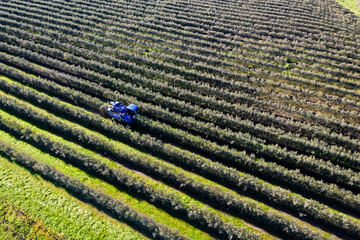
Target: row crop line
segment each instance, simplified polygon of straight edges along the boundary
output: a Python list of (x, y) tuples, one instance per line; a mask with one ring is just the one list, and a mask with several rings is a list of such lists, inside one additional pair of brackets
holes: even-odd
[[(146, 74), (151, 77), (162, 77), (170, 78), (169, 83), (190, 90), (199, 92), (202, 94), (214, 96), (232, 102), (242, 102), (260, 105), (267, 105), (275, 109), (280, 109), (300, 115), (308, 119), (310, 113), (302, 109), (291, 107), (270, 101), (257, 98), (246, 93), (231, 92), (226, 89), (219, 90), (211, 86), (181, 79), (177, 76), (163, 74), (163, 73), (157, 69), (166, 70), (172, 70), (169, 72), (178, 72), (183, 78), (190, 73), (182, 74), (183, 69), (175, 68), (169, 64), (163, 62), (159, 62), (153, 59), (149, 59), (139, 55), (129, 54), (129, 48), (123, 51), (118, 49), (110, 48), (99, 49), (98, 44), (87, 41), (73, 36), (61, 34), (61, 37), (56, 31), (46, 30), (24, 23), (22, 24), (18, 22), (0, 19), (0, 21), (19, 28), (14, 28), (3, 25), (2, 28), (4, 32), (11, 33), (17, 36), (38, 41), (46, 45), (60, 47), (61, 50), (69, 51), (68, 49), (60, 46), (53, 40), (55, 37), (64, 42), (71, 43), (79, 47), (84, 47), (99, 50), (95, 53), (102, 52), (113, 55), (118, 59), (122, 59), (126, 61), (132, 61), (136, 64), (145, 64), (152, 68), (143, 69), (141, 72)], [(333, 112), (341, 115), (342, 119), (345, 115), (356, 118), (359, 117), (357, 113), (341, 110), (337, 108)], [(42, 34), (42, 37), (28, 33), (20, 29), (30, 29)], [(111, 41), (111, 47), (117, 47), (117, 44), (108, 39), (108, 40), (100, 42), (108, 46)], [(324, 109), (329, 110), (328, 105), (322, 105), (316, 104), (317, 108), (321, 107)], [(51, 36), (51, 41), (44, 36), (45, 35)], [(282, 98), (288, 99), (290, 96), (283, 96)], [(300, 103), (308, 104), (307, 100)], [(279, 97), (272, 93), (266, 93), (276, 96), (274, 97)], [(199, 77), (198, 75), (194, 75), (195, 79)], [(248, 87), (243, 90), (250, 90)], [(82, 54), (82, 56), (87, 56), (86, 54)], [(192, 71), (190, 75), (195, 74)]]
[[(180, 232), (179, 224), (182, 228), (180, 233), (190, 238), (195, 227), (197, 232), (203, 231), (203, 234), (197, 235), (199, 239), (207, 235), (208, 228), (212, 228), (210, 233), (213, 237), (224, 238), (230, 238), (232, 234), (216, 234), (216, 229), (210, 225), (220, 225), (219, 229), (224, 229), (237, 235), (238, 227), (242, 231), (249, 231), (248, 237), (253, 239), (253, 236), (262, 237), (266, 238), (267, 234), (262, 234), (252, 226), (241, 219), (229, 216), (206, 205), (186, 195), (179, 191), (157, 181), (147, 176), (143, 176), (125, 167), (121, 163), (116, 163), (89, 150), (79, 146), (74, 142), (70, 142), (62, 138), (2, 111), (0, 111), (1, 117), (7, 119), (1, 127), (4, 131), (34, 148), (38, 148), (47, 153), (49, 160), (44, 157), (39, 157), (38, 160), (52, 165), (82, 181), (84, 179), (89, 185), (94, 186), (112, 196), (120, 199), (134, 208), (135, 210), (148, 216), (170, 228), (174, 227)], [(129, 155), (145, 155), (122, 143), (122, 147)], [(200, 218), (211, 226), (209, 227), (204, 223), (198, 224)], [(27, 153), (37, 157), (39, 153), (35, 154), (31, 151)], [(191, 216), (195, 215), (202, 216), (197, 219)], [(14, 147), (21, 151), (24, 150), (18, 146)], [(157, 160), (151, 157), (147, 161)], [(86, 179), (91, 176), (91, 180)], [(31, 148), (28, 147), (26, 152)], [(26, 131), (26, 135), (22, 134)]]

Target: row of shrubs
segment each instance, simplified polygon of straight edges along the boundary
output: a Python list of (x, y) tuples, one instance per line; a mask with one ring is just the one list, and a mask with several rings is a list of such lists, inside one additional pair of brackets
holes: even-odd
[[(204, 35), (199, 33), (200, 29), (187, 26), (184, 28), (191, 31), (183, 31), (181, 26), (175, 23), (179, 21), (186, 25), (189, 24), (194, 24), (194, 22), (188, 19), (171, 18), (170, 22), (158, 19), (165, 16), (158, 16), (157, 21), (160, 23), (148, 22), (150, 23), (141, 21), (141, 17), (133, 16), (132, 14), (130, 19), (128, 14), (117, 11), (110, 10), (112, 16), (122, 16), (122, 18), (117, 18), (117, 21), (112, 21), (112, 31), (116, 31), (119, 27), (130, 29), (134, 31), (140, 31), (145, 29), (150, 30), (150, 32), (156, 35), (153, 31), (157, 32), (159, 34), (168, 34), (172, 40), (180, 38), (184, 38), (195, 41), (200, 37), (202, 45), (203, 44), (208, 41), (210, 36), (212, 40), (208, 42), (209, 46), (220, 40), (225, 42), (217, 45), (221, 48), (229, 48), (228, 43), (232, 46), (237, 46), (243, 48), (244, 44), (225, 38), (207, 35), (207, 40), (203, 39)], [(91, 32), (90, 27), (97, 28), (103, 27), (102, 23), (107, 24), (110, 19), (108, 14), (100, 13), (92, 8), (92, 10), (86, 10), (90, 6), (85, 6), (80, 3), (81, 9), (76, 8), (72, 8), (54, 3), (50, 3), (51, 6), (44, 6), (50, 4), (38, 4), (43, 1), (33, 1), (36, 8), (27, 8), (27, 11), (43, 14), (48, 16), (40, 18), (46, 20), (53, 20), (52, 16), (56, 16), (57, 22), (60, 22), (67, 26), (77, 29)], [(227, 28), (217, 26), (213, 26), (210, 32), (222, 35), (221, 31), (229, 31), (229, 28), (233, 28), (233, 25), (226, 24)], [(295, 29), (282, 28), (281, 32), (282, 38), (284, 34), (290, 37), (284, 31), (290, 32), (292, 37), (295, 31), (300, 34), (302, 32)], [(63, 10), (65, 8), (71, 11), (62, 11), (61, 14), (55, 13), (54, 9), (59, 9)], [(91, 14), (92, 18), (83, 19), (83, 15), (87, 13)], [(314, 42), (311, 44), (306, 44), (308, 48), (313, 48), (317, 44)], [(310, 31), (319, 33), (319, 30), (312, 28), (308, 28)], [(258, 21), (258, 25), (267, 24), (262, 21)], [(318, 74), (320, 79), (326, 75), (323, 74)], [(264, 61), (259, 60), (260, 65), (264, 65)], [(261, 37), (267, 32), (261, 31)], [(337, 51), (338, 47), (337, 46), (331, 50)], [(328, 41), (326, 46), (332, 46)], [(245, 27), (243, 22), (240, 28)], [(251, 26), (251, 23), (247, 23), (246, 26)], [(348, 54), (354, 54), (350, 51), (347, 51)], [(195, 33), (192, 33), (191, 30), (195, 30)], [(271, 45), (272, 42), (266, 42)], [(288, 44), (293, 44), (292, 42), (288, 42)], [(272, 26), (273, 29), (278, 27)], [(80, 19), (76, 17), (80, 15)], [(126, 18), (126, 22), (124, 22), (124, 18)], [(201, 21), (205, 21), (202, 17)], [(265, 30), (269, 30), (267, 26)], [(238, 31), (235, 35), (239, 35)], [(350, 48), (349, 44), (346, 48)], [(340, 79), (341, 82), (345, 80)], [(102, 11), (106, 11), (103, 8)], [(169, 19), (166, 16), (165, 19)], [(221, 32), (217, 32), (218, 29)], [(247, 36), (250, 33), (246, 33)], [(51, 13), (48, 12), (50, 9)]]

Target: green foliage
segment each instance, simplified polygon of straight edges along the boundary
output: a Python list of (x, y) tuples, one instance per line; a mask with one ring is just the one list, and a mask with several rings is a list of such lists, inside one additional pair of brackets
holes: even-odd
[(52, 232), (45, 226), (39, 221), (26, 214), (23, 210), (14, 205), (7, 202), (2, 198), (0, 198), (0, 220), (1, 218), (0, 228), (6, 236), (16, 239), (31, 239), (35, 238), (37, 239), (60, 240), (66, 240), (65, 236)]

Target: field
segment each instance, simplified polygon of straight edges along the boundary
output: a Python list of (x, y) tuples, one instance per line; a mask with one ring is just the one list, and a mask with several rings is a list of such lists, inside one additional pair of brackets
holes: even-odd
[[(2, 0), (0, 4), (0, 239), (115, 239), (360, 239), (360, 9), (356, 1), (316, 0), (309, 1), (299, 0), (213, 0), (209, 1), (163, 0), (156, 1), (134, 0)], [(133, 125), (119, 122), (101, 114), (101, 109), (114, 99), (126, 105), (133, 103), (140, 107)]]

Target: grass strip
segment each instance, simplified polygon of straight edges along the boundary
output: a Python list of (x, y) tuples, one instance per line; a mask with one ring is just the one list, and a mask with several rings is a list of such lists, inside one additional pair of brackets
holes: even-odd
[(24, 210), (28, 214), (41, 221), (56, 232), (64, 234), (68, 239), (82, 239), (86, 240), (99, 239), (106, 239), (110, 240), (117, 239), (145, 239), (147, 238), (130, 228), (126, 225), (115, 220), (100, 212), (92, 206), (84, 203), (73, 197), (63, 190), (44, 180), (38, 175), (30, 172), (22, 167), (12, 163), (7, 159), (0, 156), (0, 197)]

